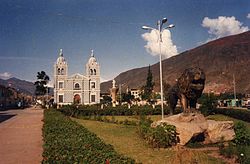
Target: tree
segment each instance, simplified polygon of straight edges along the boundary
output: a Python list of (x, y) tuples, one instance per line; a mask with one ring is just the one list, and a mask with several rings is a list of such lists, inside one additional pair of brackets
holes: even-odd
[(142, 99), (145, 100), (150, 101), (150, 100), (152, 97), (152, 93), (154, 85), (153, 81), (153, 77), (150, 67), (150, 66), (149, 64), (147, 77), (146, 81), (146, 85), (144, 86), (143, 87)]
[(35, 93), (37, 96), (41, 95), (45, 95), (47, 91), (47, 87), (46, 86), (48, 83), (50, 79), (48, 75), (45, 75), (47, 74), (43, 71), (39, 72), (37, 72), (37, 80), (34, 84), (36, 88)]
[(202, 94), (201, 98), (199, 99), (198, 100), (198, 101), (201, 105), (200, 109), (198, 110), (202, 111), (200, 112), (206, 116), (207, 116), (211, 114), (212, 114), (213, 110), (216, 106), (217, 105), (216, 102), (216, 98), (214, 94)]
[(132, 103), (131, 102), (133, 99), (134, 101), (134, 96), (133, 94), (132, 96), (130, 91), (127, 93), (122, 93), (122, 102)]
[(104, 95), (103, 98), (102, 100), (101, 98), (101, 104), (108, 104), (112, 102), (112, 98), (109, 96)]
[(168, 83), (164, 82), (163, 85), (163, 92), (165, 100), (167, 100), (168, 96), (168, 91), (171, 87), (172, 86)]

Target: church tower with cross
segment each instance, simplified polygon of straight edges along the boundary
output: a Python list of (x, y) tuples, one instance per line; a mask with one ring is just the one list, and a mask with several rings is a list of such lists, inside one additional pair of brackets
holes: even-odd
[(57, 59), (55, 64), (54, 65), (54, 96), (55, 104), (56, 102), (59, 106), (63, 105), (74, 104), (95, 104), (100, 103), (100, 66), (95, 57), (94, 56), (94, 52), (92, 49), (91, 52), (90, 57), (86, 65), (85, 70), (86, 71), (85, 75), (78, 73), (69, 76), (68, 73), (68, 65), (62, 51), (62, 49), (61, 48), (59, 52), (59, 56)]

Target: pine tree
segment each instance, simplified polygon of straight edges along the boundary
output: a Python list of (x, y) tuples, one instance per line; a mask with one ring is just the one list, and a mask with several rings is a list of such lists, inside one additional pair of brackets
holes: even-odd
[(150, 100), (152, 97), (152, 93), (154, 85), (153, 80), (153, 76), (150, 68), (151, 68), (149, 64), (148, 70), (146, 82), (146, 84), (147, 85), (143, 86), (143, 90), (142, 99), (145, 100), (150, 101)]

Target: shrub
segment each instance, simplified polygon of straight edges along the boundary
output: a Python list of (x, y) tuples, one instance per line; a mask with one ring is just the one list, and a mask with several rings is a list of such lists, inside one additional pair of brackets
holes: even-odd
[(161, 148), (161, 147), (165, 148), (176, 144), (178, 141), (176, 130), (176, 127), (172, 125), (169, 125), (165, 123), (161, 124), (154, 128), (151, 127), (152, 120), (148, 119), (142, 119), (139, 124), (138, 127), (138, 132), (141, 137), (146, 140), (146, 142), (155, 148)]
[(221, 155), (225, 156), (227, 158), (231, 158), (235, 156), (237, 152), (237, 151), (236, 147), (231, 144), (233, 143), (228, 143), (230, 144), (226, 147), (220, 147), (219, 151)]
[(243, 145), (245, 146), (241, 145), (235, 145), (234, 143), (230, 142), (228, 146), (224, 146), (222, 143), (223, 146), (220, 146), (219, 149), (220, 154), (226, 157), (227, 158), (235, 158), (236, 160), (235, 162), (243, 164), (249, 164), (250, 160), (250, 150), (249, 146)]
[(111, 163), (136, 163), (133, 159), (128, 158), (118, 154), (114, 149), (112, 145), (106, 144), (99, 138), (95, 134), (88, 131), (87, 129), (73, 121), (67, 117), (63, 116), (59, 111), (51, 110), (45, 110), (44, 117), (43, 135), (44, 139), (44, 144), (43, 146), (44, 150), (43, 155), (43, 159), (42, 163), (105, 163), (107, 160)]
[(201, 104), (200, 110), (203, 115), (207, 116), (213, 113), (213, 110), (216, 106), (216, 100), (214, 95), (212, 94), (206, 95), (208, 94), (203, 94), (199, 101)]
[(250, 145), (250, 134), (246, 126), (243, 122), (239, 121), (241, 122), (238, 122), (236, 123), (234, 128), (236, 136), (234, 140), (234, 143), (238, 145)]

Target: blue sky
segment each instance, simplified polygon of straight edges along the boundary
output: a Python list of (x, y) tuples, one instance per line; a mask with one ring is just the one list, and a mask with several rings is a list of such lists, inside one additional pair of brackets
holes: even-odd
[(43, 70), (52, 77), (53, 69), (53, 65), (58, 56), (59, 49), (62, 48), (69, 67), (69, 73), (85, 73), (85, 64), (89, 58), (91, 49), (94, 49), (95, 55), (101, 66), (101, 73), (102, 79), (108, 80), (129, 69), (146, 66), (158, 62), (159, 58), (150, 54), (150, 50), (144, 49), (147, 42), (142, 36), (146, 31), (141, 30), (141, 25), (149, 25), (156, 28), (156, 21), (164, 17), (168, 17), (168, 23), (173, 23), (176, 27), (171, 30), (171, 35), (170, 39), (173, 45), (177, 47), (178, 53), (191, 49), (209, 40), (237, 33), (249, 30), (250, 26), (250, 1), (244, 0), (208, 0), (204, 1), (194, 0), (184, 1), (162, 0), (43, 0), (39, 1), (31, 0), (0, 0), (0, 77), (5, 78), (13, 76), (22, 79), (33, 81), (36, 79), (36, 72)]

